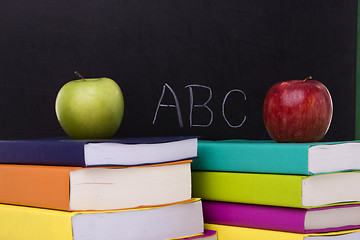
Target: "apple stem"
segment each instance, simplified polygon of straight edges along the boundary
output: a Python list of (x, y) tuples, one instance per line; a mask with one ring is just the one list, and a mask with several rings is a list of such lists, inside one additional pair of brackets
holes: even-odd
[(311, 80), (312, 78), (312, 76), (310, 76), (306, 78), (301, 82), (306, 82), (307, 80)]
[(74, 73), (84, 81), (86, 81), (86, 80), (79, 72), (75, 71)]

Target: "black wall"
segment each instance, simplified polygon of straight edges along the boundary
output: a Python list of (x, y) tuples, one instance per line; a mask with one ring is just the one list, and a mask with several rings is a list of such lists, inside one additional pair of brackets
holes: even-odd
[[(255, 139), (269, 139), (262, 121), (262, 106), (267, 90), (276, 82), (293, 79), (303, 79), (310, 75), (327, 86), (333, 97), (334, 113), (332, 124), (325, 140), (352, 140), (355, 134), (355, 77), (357, 0), (305, 0), (297, 1), (275, 0), (127, 0), (2, 0), (0, 5), (0, 139), (45, 137), (65, 135), (57, 121), (54, 109), (56, 94), (63, 84), (77, 78), (73, 73), (75, 69), (87, 77), (109, 77), (117, 81), (123, 91), (125, 99), (125, 113), (123, 122), (116, 136), (198, 135), (210, 139), (238, 138)], [(179, 108), (158, 106), (161, 99), (161, 104), (175, 104), (175, 95)]]

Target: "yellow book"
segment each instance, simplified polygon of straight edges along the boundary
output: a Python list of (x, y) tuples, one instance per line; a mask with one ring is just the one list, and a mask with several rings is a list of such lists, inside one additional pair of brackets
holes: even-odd
[(119, 239), (126, 240), (137, 240), (141, 239), (154, 240), (180, 238), (197, 235), (203, 233), (204, 229), (201, 200), (199, 199), (193, 199), (180, 203), (155, 207), (107, 211), (93, 211), (73, 212), (21, 206), (0, 204), (0, 239), (9, 240), (101, 240)]
[(205, 224), (205, 229), (216, 230), (218, 235), (218, 240), (281, 240), (356, 240), (360, 239), (360, 229), (356, 230), (345, 231), (324, 233), (320, 234), (305, 234), (276, 231), (260, 229), (239, 227), (223, 225), (215, 224)]

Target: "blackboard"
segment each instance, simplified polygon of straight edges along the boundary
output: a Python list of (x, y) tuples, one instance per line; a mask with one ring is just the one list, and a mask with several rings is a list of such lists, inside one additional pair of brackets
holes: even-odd
[(57, 92), (64, 83), (77, 78), (72, 72), (76, 70), (86, 77), (110, 77), (119, 84), (125, 96), (125, 116), (116, 137), (129, 136), (196, 135), (206, 139), (226, 139), (231, 138), (254, 139), (268, 139), (262, 118), (262, 104), (267, 91), (276, 82), (294, 79), (303, 79), (310, 75), (327, 86), (332, 95), (334, 106), (334, 114), (332, 124), (324, 140), (352, 140), (355, 136), (356, 58), (357, 18), (358, 0), (306, 0), (296, 1), (274, 0), (170, 0), (39, 0), (35, 1), (15, 0), (1, 0), (0, 13), (0, 139), (49, 137), (65, 135), (56, 119), (54, 104)]

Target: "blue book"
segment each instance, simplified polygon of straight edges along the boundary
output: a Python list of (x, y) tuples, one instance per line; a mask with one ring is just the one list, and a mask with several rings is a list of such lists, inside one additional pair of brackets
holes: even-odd
[(103, 140), (81, 140), (59, 139), (14, 140), (4, 140), (0, 141), (0, 164), (16, 164), (50, 165), (87, 167), (92, 166), (130, 166), (150, 164), (155, 164), (190, 159), (197, 157), (197, 138), (188, 136), (176, 136), (172, 137), (158, 137), (136, 138), (127, 138)]
[(304, 143), (279, 143), (269, 140), (220, 140), (216, 141), (204, 140), (199, 140), (198, 145), (198, 159), (192, 163), (192, 170), (236, 172), (287, 174), (309, 175), (345, 171), (360, 170), (360, 141), (330, 142)]

